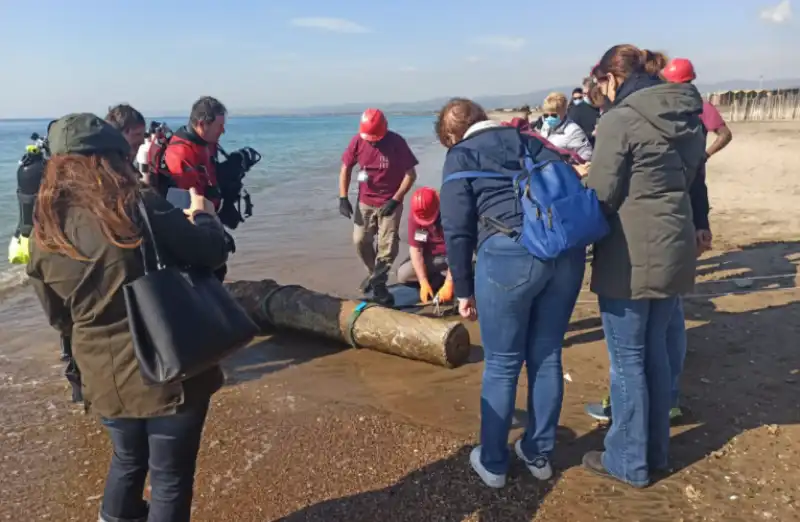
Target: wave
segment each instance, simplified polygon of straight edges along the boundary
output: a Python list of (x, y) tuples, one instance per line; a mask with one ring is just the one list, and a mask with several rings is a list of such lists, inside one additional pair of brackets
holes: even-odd
[(5, 297), (27, 286), (28, 282), (28, 277), (25, 271), (25, 266), (17, 265), (0, 271), (0, 297)]

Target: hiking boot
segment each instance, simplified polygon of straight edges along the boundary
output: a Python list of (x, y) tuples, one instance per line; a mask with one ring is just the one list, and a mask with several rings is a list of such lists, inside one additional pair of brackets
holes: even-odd
[(496, 489), (499, 489), (504, 487), (506, 483), (506, 475), (504, 474), (500, 475), (492, 473), (485, 468), (480, 461), (481, 451), (481, 446), (477, 446), (470, 452), (470, 463), (473, 469), (479, 476), (486, 486)]
[(528, 469), (535, 478), (541, 481), (549, 480), (553, 475), (553, 471), (548, 459), (545, 457), (540, 455), (530, 461), (523, 453), (521, 445), (521, 439), (518, 439), (515, 443), (514, 447), (517, 457), (524, 462)]
[(370, 273), (362, 282), (359, 286), (359, 290), (365, 295), (375, 291), (375, 287), (381, 283), (385, 284), (388, 279), (388, 276), (391, 266), (383, 262), (378, 262), (373, 272)]
[(606, 423), (611, 422), (611, 412), (610, 397), (606, 396), (601, 402), (594, 403), (590, 403), (585, 406), (585, 412), (591, 417), (598, 421)]
[(390, 308), (394, 306), (394, 296), (389, 292), (387, 287), (385, 283), (373, 283), (373, 296), (372, 300), (376, 303), (383, 306)]
[(372, 292), (372, 274), (370, 274), (361, 282), (359, 286), (359, 290), (362, 294), (366, 295)]

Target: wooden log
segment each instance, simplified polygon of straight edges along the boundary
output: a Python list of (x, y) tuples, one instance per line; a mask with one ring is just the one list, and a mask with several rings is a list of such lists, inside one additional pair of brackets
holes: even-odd
[(343, 299), (315, 292), (299, 286), (283, 286), (271, 280), (257, 281), (236, 281), (226, 283), (226, 287), (264, 332), (284, 328), (312, 334), (353, 346), (452, 368), (460, 366), (468, 360), (471, 346), (469, 333), (462, 323), (452, 320), (442, 320), (403, 312), (375, 305), (365, 305), (361, 302)]

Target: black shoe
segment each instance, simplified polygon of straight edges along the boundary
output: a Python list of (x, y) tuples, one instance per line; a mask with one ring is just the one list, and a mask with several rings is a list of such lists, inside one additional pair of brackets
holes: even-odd
[(390, 308), (394, 306), (394, 297), (388, 290), (385, 284), (373, 284), (373, 301), (377, 304)]
[(388, 278), (388, 274), (390, 270), (391, 266), (381, 262), (376, 265), (374, 272), (366, 277), (359, 286), (359, 290), (365, 295), (375, 291), (376, 283), (383, 282), (385, 286), (385, 282)]
[(359, 290), (362, 294), (366, 295), (372, 292), (372, 275), (368, 275), (359, 285)]

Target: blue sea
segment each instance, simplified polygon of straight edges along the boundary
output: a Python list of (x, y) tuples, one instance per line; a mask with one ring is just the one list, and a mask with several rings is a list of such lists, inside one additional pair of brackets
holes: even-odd
[[(221, 144), (228, 151), (249, 145), (263, 154), (263, 160), (246, 176), (245, 183), (253, 198), (255, 215), (234, 232), (238, 249), (231, 262), (231, 278), (273, 278), (314, 285), (321, 290), (344, 293), (364, 274), (351, 243), (352, 225), (338, 214), (338, 174), (342, 152), (357, 130), (359, 115), (337, 116), (269, 117), (230, 117)], [(33, 132), (45, 133), (48, 120), (0, 120), (0, 231), (5, 249), (16, 226), (18, 215), (18, 206), (15, 193), (17, 164)], [(438, 186), (444, 149), (435, 140), (432, 116), (390, 116), (390, 128), (404, 136), (420, 161), (418, 185)], [(5, 253), (0, 260), (0, 292), (4, 293), (24, 283), (23, 267), (9, 265)], [(185, 119), (162, 119), (174, 130), (185, 123)], [(351, 199), (355, 200), (355, 181)]]

